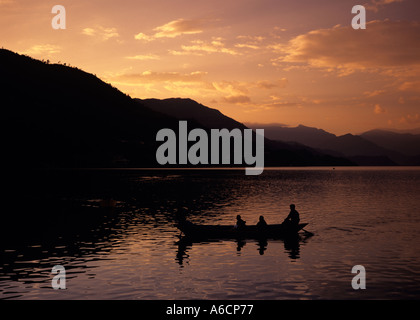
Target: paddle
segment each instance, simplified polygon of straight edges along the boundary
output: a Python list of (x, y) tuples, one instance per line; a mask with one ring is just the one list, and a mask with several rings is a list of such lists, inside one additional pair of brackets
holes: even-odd
[(308, 231), (302, 228), (303, 231), (306, 232), (307, 235), (313, 236), (315, 234), (313, 233)]

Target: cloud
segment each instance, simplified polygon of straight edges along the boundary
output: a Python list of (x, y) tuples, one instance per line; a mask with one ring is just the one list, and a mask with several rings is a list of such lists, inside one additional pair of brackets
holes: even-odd
[(385, 90), (375, 90), (373, 91), (368, 91), (364, 92), (364, 96), (365, 95), (370, 98), (370, 97), (374, 97), (382, 94), (386, 92)]
[(374, 107), (374, 113), (377, 114), (382, 114), (386, 113), (386, 110), (378, 104), (377, 103)]
[(243, 42), (235, 44), (235, 48), (248, 49), (258, 50), (265, 47), (261, 45), (263, 44), (262, 43), (266, 38), (262, 36), (247, 36), (241, 35), (236, 37), (236, 39), (243, 41)]
[(282, 78), (282, 79), (274, 81), (262, 80), (264, 81), (258, 81), (255, 86), (261, 89), (269, 89), (280, 88), (284, 88), (288, 85), (288, 81), (286, 78)]
[(42, 44), (38, 45), (35, 45), (23, 52), (23, 54), (25, 54), (31, 56), (36, 56), (49, 57), (54, 54), (62, 52), (61, 51), (61, 47), (57, 45), (47, 44)]
[(116, 28), (108, 28), (100, 26), (98, 26), (94, 28), (85, 28), (82, 30), (82, 34), (93, 37), (98, 37), (102, 40), (105, 41), (110, 39), (119, 37), (119, 33), (118, 33)]
[(233, 96), (248, 93), (249, 89), (264, 89), (268, 90), (272, 89), (285, 88), (289, 83), (286, 78), (275, 80), (262, 80), (254, 82), (226, 81), (221, 81), (212, 83), (215, 89), (219, 91)]
[(284, 101), (285, 102), (281, 102), (266, 104), (262, 105), (267, 109), (279, 108), (288, 107), (298, 107), (302, 106), (302, 104), (298, 102), (294, 102)]
[(208, 98), (214, 98), (218, 92), (211, 83), (205, 79), (207, 72), (201, 71), (197, 71), (188, 73), (176, 72), (163, 72), (147, 71), (140, 73), (134, 73), (129, 70), (125, 70), (124, 72), (117, 74), (109, 74), (106, 80), (115, 85), (126, 86), (131, 87), (131, 92), (136, 92), (135, 95), (146, 95), (161, 96), (163, 95), (168, 96), (186, 97), (199, 99)]
[(153, 40), (153, 37), (151, 36), (149, 36), (143, 33), (139, 33), (134, 36), (134, 37), (136, 40), (140, 40), (151, 41)]
[(278, 46), (277, 50), (279, 50), (285, 54), (276, 61), (294, 63), (306, 63), (314, 67), (324, 68), (328, 70), (337, 70), (344, 74), (362, 70), (372, 70), (376, 68), (406, 67), (420, 64), (420, 23), (414, 22), (384, 20), (368, 22), (366, 30), (353, 30), (351, 26), (342, 27), (338, 26), (328, 29), (322, 29), (311, 31), (293, 38), (286, 46)]
[(134, 36), (136, 40), (152, 41), (161, 38), (174, 38), (183, 35), (195, 34), (202, 33), (207, 20), (195, 19), (188, 20), (186, 19), (178, 19), (169, 22), (161, 26), (154, 28), (155, 33), (151, 35), (147, 35), (143, 33), (139, 33)]
[(92, 28), (85, 28), (82, 30), (82, 34), (90, 36), (94, 36), (96, 34), (96, 30)]
[(135, 60), (159, 60), (160, 58), (159, 56), (152, 54), (147, 54), (145, 55), (138, 55), (125, 57), (126, 59)]
[(414, 81), (406, 81), (401, 84), (398, 89), (401, 91), (409, 91), (420, 92), (420, 81), (418, 80)]
[(416, 113), (418, 114), (412, 115), (408, 114), (408, 115), (402, 117), (399, 122), (405, 124), (419, 124), (420, 122), (420, 114)]
[(231, 95), (233, 96), (228, 96), (223, 98), (223, 101), (228, 103), (239, 104), (250, 103), (251, 101), (250, 97), (249, 97), (245, 95)]
[(223, 42), (221, 38), (213, 38), (211, 42), (206, 42), (201, 40), (197, 40), (191, 41), (191, 45), (181, 45), (182, 51), (170, 50), (169, 52), (173, 55), (199, 55), (201, 56), (205, 54), (214, 53), (221, 53), (233, 55), (239, 55), (240, 53), (233, 49), (227, 48)]
[(243, 43), (242, 43), (235, 44), (235, 47), (240, 48), (244, 48), (257, 50), (261, 48), (260, 47), (254, 44)]
[(138, 73), (124, 74), (113, 77), (113, 80), (121, 83), (130, 84), (130, 83), (134, 84), (156, 82), (185, 82), (189, 83), (194, 82), (199, 82), (203, 81), (203, 76), (208, 73), (199, 71), (184, 74), (177, 72), (158, 72), (146, 71), (142, 73)]
[(213, 82), (212, 84), (215, 89), (220, 92), (231, 97), (240, 96), (248, 93), (248, 89), (249, 87), (248, 83), (244, 82), (232, 81), (220, 81), (218, 82)]
[(249, 86), (247, 82), (231, 81), (220, 81), (218, 82), (213, 82), (212, 85), (214, 89), (218, 92), (223, 94), (222, 101), (227, 103), (236, 104), (247, 104), (251, 102), (251, 98), (248, 95), (248, 91)]
[(212, 85), (215, 90), (223, 94), (222, 101), (229, 103), (238, 104), (248, 104), (252, 102), (252, 99), (250, 98), (249, 91), (254, 89), (263, 90), (267, 90), (279, 88), (284, 88), (288, 84), (288, 80), (285, 78), (281, 78), (283, 79), (268, 81), (270, 80), (263, 80), (255, 82), (237, 81), (226, 81), (212, 82)]
[(266, 39), (265, 38), (264, 36), (256, 36), (244, 35), (240, 35), (236, 37), (238, 39), (255, 42), (260, 42)]
[(395, 3), (403, 2), (405, 0), (371, 0), (370, 2), (365, 4), (364, 7), (368, 10), (375, 11), (373, 12), (378, 12), (379, 10), (380, 9), (386, 5), (390, 4)]

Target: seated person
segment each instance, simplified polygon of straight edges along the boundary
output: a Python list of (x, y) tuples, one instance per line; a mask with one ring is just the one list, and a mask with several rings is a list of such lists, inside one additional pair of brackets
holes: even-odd
[(293, 225), (298, 225), (300, 221), (300, 219), (298, 211), (295, 210), (295, 205), (293, 204), (291, 204), (290, 207), (291, 210), (289, 214), (284, 221), (284, 223), (289, 223)]
[(246, 223), (246, 221), (242, 220), (241, 216), (239, 215), (238, 214), (236, 218), (237, 220), (235, 227), (236, 228), (240, 229), (241, 228), (245, 227)]
[(259, 222), (257, 224), (257, 228), (259, 229), (263, 229), (268, 226), (267, 225), (267, 224), (263, 216), (260, 216), (259, 218)]

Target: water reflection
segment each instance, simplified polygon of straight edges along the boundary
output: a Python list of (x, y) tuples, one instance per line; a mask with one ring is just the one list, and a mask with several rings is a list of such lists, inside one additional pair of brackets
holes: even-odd
[(236, 242), (237, 246), (236, 250), (239, 255), (242, 249), (246, 244), (246, 241), (242, 239), (237, 239)]
[(258, 247), (258, 250), (260, 255), (264, 255), (264, 253), (267, 249), (268, 243), (266, 239), (260, 239), (260, 241), (259, 239), (257, 243)]
[[(0, 242), (0, 259), (2, 263), (0, 267), (0, 292), (10, 298), (20, 296), (22, 292), (16, 291), (15, 285), (8, 283), (10, 281), (30, 287), (50, 288), (51, 268), (55, 265), (66, 265), (66, 274), (68, 279), (74, 278), (78, 274), (88, 272), (91, 267), (86, 266), (87, 262), (102, 259), (110, 252), (110, 241), (114, 241), (121, 236), (116, 233), (118, 220), (115, 216), (115, 208), (105, 208), (85, 202), (85, 206), (69, 206), (76, 211), (64, 212), (70, 208), (58, 206), (50, 213), (46, 207), (44, 212), (47, 219), (38, 217), (20, 224), (17, 220), (15, 225), (9, 225), (7, 230), (3, 230), (2, 235), (6, 240)], [(69, 215), (74, 219), (69, 219)], [(29, 221), (30, 225), (25, 224)]]
[[(418, 297), (420, 239), (415, 231), (420, 228), (419, 201), (420, 170), (410, 172), (338, 171), (297, 171), (268, 171), (257, 177), (247, 177), (241, 172), (193, 172), (176, 174), (164, 172), (151, 173), (127, 172), (75, 172), (23, 177), (9, 188), (13, 193), (5, 197), (0, 224), (0, 299), (17, 298), (121, 299), (212, 299), (342, 298), (360, 298), (360, 292), (349, 291), (352, 265), (363, 263), (373, 277), (370, 288), (363, 297)], [(311, 240), (303, 234), (299, 239), (230, 241), (222, 240), (197, 242), (186, 238), (178, 238), (175, 215), (180, 206), (188, 209), (188, 219), (197, 224), (232, 225), (238, 213), (253, 225), (262, 213), (271, 224), (283, 221), (291, 201), (298, 201), (302, 220), (309, 223), (308, 230), (317, 233)], [(67, 291), (59, 296), (51, 288), (51, 268), (57, 264), (65, 265), (70, 283)]]
[[(175, 260), (179, 265), (181, 267), (183, 267), (185, 262), (188, 264), (191, 258), (189, 252), (194, 245), (199, 245), (200, 250), (205, 250), (206, 244), (219, 243), (225, 241), (234, 241), (236, 245), (236, 254), (240, 255), (248, 241), (244, 239), (225, 240), (221, 239), (212, 239), (206, 240), (196, 239), (186, 236), (179, 236), (179, 240), (175, 242), (177, 249)], [(300, 250), (301, 244), (305, 244), (314, 234), (306, 233), (304, 234), (299, 234), (293, 237), (289, 237), (285, 239), (280, 239), (272, 240), (266, 239), (248, 240), (250, 243), (254, 243), (260, 256), (264, 255), (268, 249), (269, 241), (282, 242), (284, 247), (284, 252), (288, 254), (288, 257), (292, 260), (300, 259)]]

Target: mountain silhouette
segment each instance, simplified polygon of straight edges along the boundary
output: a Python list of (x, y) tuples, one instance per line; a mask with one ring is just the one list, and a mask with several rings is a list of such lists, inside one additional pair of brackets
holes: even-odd
[(2, 71), (0, 82), (3, 119), (5, 124), (7, 160), (10, 164), (38, 167), (102, 167), (115, 166), (119, 163), (129, 161), (130, 165), (155, 165), (155, 152), (156, 148), (155, 135), (162, 127), (174, 128), (178, 125), (176, 120), (141, 105), (115, 88), (92, 75), (81, 70), (57, 64), (49, 64), (5, 50), (0, 50), (0, 60)]
[[(249, 127), (225, 115), (216, 109), (210, 108), (190, 99), (171, 98), (162, 100), (156, 99), (147, 99), (145, 100), (135, 99), (139, 102), (155, 111), (161, 112), (167, 115), (172, 116), (180, 120), (195, 121), (201, 127), (219, 129), (226, 128), (230, 130), (237, 128), (243, 130)], [(265, 133), (265, 166), (304, 166), (355, 165), (355, 163), (346, 159), (341, 155), (333, 155), (324, 153), (302, 144), (294, 142), (275, 141), (271, 139)], [(253, 129), (259, 129), (265, 126), (252, 128)]]
[(416, 128), (410, 129), (388, 129), (390, 128), (384, 129), (376, 129), (370, 131), (375, 131), (377, 130), (391, 132), (395, 133), (404, 134), (420, 135), (420, 127)]
[[(0, 62), (2, 69), (0, 80), (3, 127), (5, 141), (3, 145), (3, 164), (9, 167), (20, 168), (74, 168), (127, 167), (160, 167), (156, 161), (156, 151), (161, 142), (156, 142), (156, 134), (160, 129), (169, 128), (177, 132), (179, 119), (186, 118), (189, 128), (200, 127), (206, 130), (211, 128), (246, 129), (244, 125), (223, 115), (217, 110), (208, 108), (190, 99), (146, 100), (133, 99), (95, 76), (73, 67), (41, 61), (4, 49), (0, 49)], [(324, 154), (302, 145), (266, 140), (265, 157), (267, 166), (318, 165), (350, 165), (352, 162), (342, 158)]]
[(283, 141), (293, 141), (310, 147), (330, 155), (345, 157), (355, 162), (359, 165), (420, 165), (420, 155), (417, 135), (395, 133), (376, 130), (359, 135), (348, 134), (337, 136), (324, 130), (300, 125), (296, 127), (288, 127), (280, 125), (269, 125), (249, 124), (251, 128), (261, 127), (265, 129), (265, 134), (269, 139)]
[(402, 133), (398, 133), (384, 130), (376, 129), (364, 133), (359, 136), (381, 147), (392, 150), (410, 156), (416, 156), (420, 155), (420, 134)]

